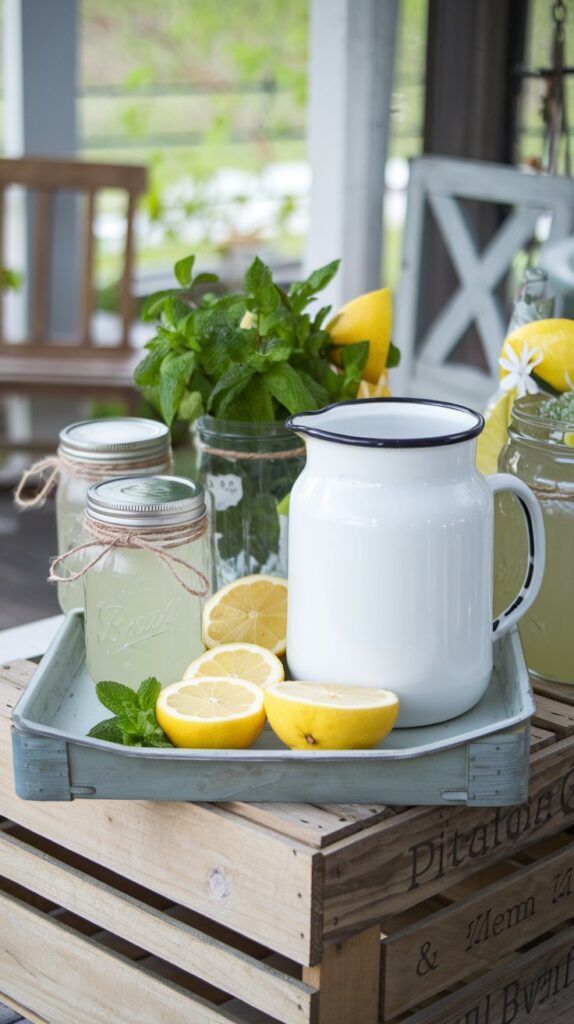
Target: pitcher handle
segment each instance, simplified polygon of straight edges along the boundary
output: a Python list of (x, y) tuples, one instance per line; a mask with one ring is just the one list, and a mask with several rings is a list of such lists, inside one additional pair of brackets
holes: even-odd
[(497, 638), (514, 626), (531, 606), (538, 595), (543, 578), (545, 562), (545, 533), (541, 507), (531, 489), (518, 478), (510, 474), (500, 473), (485, 478), (494, 495), (502, 491), (511, 491), (517, 498), (524, 516), (528, 542), (528, 553), (527, 566), (524, 581), (518, 594), (512, 602), (493, 622), (493, 635)]

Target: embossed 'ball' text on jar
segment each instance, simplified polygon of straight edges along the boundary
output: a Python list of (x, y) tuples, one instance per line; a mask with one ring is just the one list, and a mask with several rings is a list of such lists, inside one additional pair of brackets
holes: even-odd
[(92, 544), (88, 565), (83, 565), (86, 617), (86, 658), (88, 672), (94, 681), (115, 680), (136, 688), (146, 677), (155, 676), (164, 686), (181, 679), (188, 664), (203, 651), (201, 625), (203, 601), (209, 591), (209, 560), (206, 511), (203, 488), (193, 481), (178, 477), (162, 476), (118, 479), (95, 484), (88, 492), (83, 542)]
[[(541, 589), (534, 603), (521, 620), (519, 628), (527, 663), (531, 672), (543, 678), (562, 683), (574, 684), (574, 638), (572, 630), (574, 603), (574, 424), (546, 417), (543, 408), (547, 396), (533, 395), (518, 400), (514, 403), (508, 441), (499, 457), (498, 470), (517, 476), (534, 491), (542, 507), (546, 538), (546, 567)], [(498, 496), (495, 517), (495, 539), (494, 562), (495, 593), (494, 610), (495, 616), (516, 590), (526, 562), (527, 542), (520, 512), (515, 499), (505, 494)]]
[[(62, 554), (81, 543), (83, 518), (88, 490), (91, 485), (99, 481), (131, 475), (145, 476), (169, 473), (172, 467), (172, 459), (169, 429), (162, 423), (138, 417), (114, 417), (71, 424), (61, 431), (57, 456), (59, 474), (56, 498), (56, 511), (58, 542), (58, 553)], [(84, 596), (82, 582), (58, 585), (58, 599), (64, 613), (83, 604)]]

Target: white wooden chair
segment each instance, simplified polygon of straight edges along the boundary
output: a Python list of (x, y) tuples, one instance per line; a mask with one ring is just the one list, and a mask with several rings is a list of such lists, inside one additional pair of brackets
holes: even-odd
[[(574, 222), (574, 181), (554, 176), (533, 174), (503, 165), (438, 157), (423, 157), (411, 161), (401, 278), (397, 295), (393, 340), (402, 352), (401, 365), (392, 372), (391, 384), (393, 393), (455, 401), (481, 408), (498, 382), (498, 360), (508, 321), (508, 314), (503, 312), (496, 290), (511, 268), (516, 255), (535, 238), (537, 226), (542, 216), (549, 221), (547, 243), (553, 243), (572, 233)], [(459, 287), (443, 307), (422, 338), (417, 339), (418, 301), (424, 269), (422, 257), (426, 209), (431, 211), (459, 279)], [(480, 252), (463, 205), (465, 199), (509, 206), (510, 212), (484, 250)], [(471, 324), (475, 324), (484, 352), (489, 371), (447, 361)]]

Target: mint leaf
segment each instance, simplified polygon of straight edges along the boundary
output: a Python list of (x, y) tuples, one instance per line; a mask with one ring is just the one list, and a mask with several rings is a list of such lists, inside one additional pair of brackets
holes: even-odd
[(337, 273), (340, 265), (340, 260), (334, 260), (328, 264), (312, 272), (303, 283), (310, 295), (322, 290), (327, 286)]
[(184, 396), (186, 386), (195, 366), (196, 356), (194, 352), (188, 352), (177, 354), (172, 353), (165, 358), (161, 365), (159, 395), (161, 411), (167, 425), (171, 426)]
[(110, 742), (123, 744), (123, 734), (118, 724), (117, 718), (113, 718), (104, 720), (94, 725), (87, 734), (90, 737)]
[(144, 710), (155, 709), (157, 699), (161, 690), (161, 683), (154, 677), (149, 677), (140, 684), (137, 693), (140, 707)]
[(185, 288), (190, 286), (192, 278), (192, 273), (195, 260), (195, 255), (190, 255), (176, 262), (174, 268), (175, 275), (180, 285)]
[(148, 352), (148, 353), (137, 366), (134, 372), (134, 382), (137, 387), (155, 386), (159, 385), (161, 364), (166, 355), (169, 350), (168, 346), (162, 342), (158, 342), (156, 346)]
[(386, 364), (386, 368), (392, 368), (398, 366), (400, 362), (401, 357), (401, 353), (398, 347), (396, 347), (391, 341), (389, 348)]
[(275, 411), (272, 396), (263, 375), (257, 373), (240, 391), (229, 398), (226, 405), (226, 414), (229, 418), (244, 421), (271, 421), (275, 419)]
[(265, 374), (264, 378), (270, 392), (292, 415), (307, 410), (314, 410), (317, 406), (315, 400), (303, 381), (296, 369), (287, 362), (275, 363)]
[(271, 311), (277, 307), (280, 301), (278, 290), (273, 282), (270, 270), (257, 256), (246, 273), (244, 280), (244, 287), (246, 295), (253, 298), (256, 307), (265, 312)]
[(149, 321), (155, 319), (160, 315), (167, 298), (173, 296), (175, 289), (164, 289), (152, 294), (145, 299), (140, 312), (140, 318), (145, 321)]
[(249, 365), (233, 365), (222, 375), (212, 391), (209, 406), (210, 409), (217, 409), (218, 415), (222, 415), (221, 408), (223, 401), (222, 397), (218, 403), (217, 401), (218, 397), (223, 395), (233, 389), (234, 394), (238, 393), (237, 389), (241, 390), (253, 375), (255, 371)]
[(171, 330), (181, 332), (182, 326), (181, 322), (186, 320), (190, 315), (190, 309), (188, 305), (175, 296), (171, 295), (164, 300), (161, 311), (161, 321), (164, 326)]
[(96, 684), (96, 693), (100, 702), (115, 715), (120, 715), (130, 709), (137, 709), (139, 705), (137, 694), (129, 687), (117, 682), (111, 681), (101, 681)]
[(341, 361), (343, 369), (343, 385), (341, 393), (343, 397), (351, 399), (356, 397), (358, 389), (369, 354), (370, 343), (367, 340), (350, 344), (342, 347), (341, 354)]
[(193, 280), (192, 284), (194, 288), (198, 285), (210, 283), (217, 283), (219, 279), (218, 275), (212, 273), (206, 272), (202, 272), (196, 276)]
[(177, 414), (177, 418), (192, 423), (204, 413), (204, 406), (201, 393), (197, 391), (186, 390), (178, 408)]

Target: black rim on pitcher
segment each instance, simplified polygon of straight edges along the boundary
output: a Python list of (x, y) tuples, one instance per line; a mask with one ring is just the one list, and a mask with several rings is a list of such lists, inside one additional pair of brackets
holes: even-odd
[[(299, 413), (289, 417), (285, 422), (285, 426), (298, 434), (349, 445), (376, 448), (411, 448), (444, 446), (471, 440), (481, 433), (485, 425), (484, 417), (474, 410), (462, 405), (429, 399), (387, 397), (363, 399), (358, 403), (356, 399), (331, 404), (320, 409)], [(375, 405), (389, 405), (396, 404), (437, 408), (462, 413), (473, 418), (474, 424), (462, 430), (426, 437), (405, 438), (387, 437), (366, 437), (337, 432), (320, 427), (296, 424), (298, 419), (318, 416), (335, 409), (351, 406), (360, 411), (356, 406)]]

